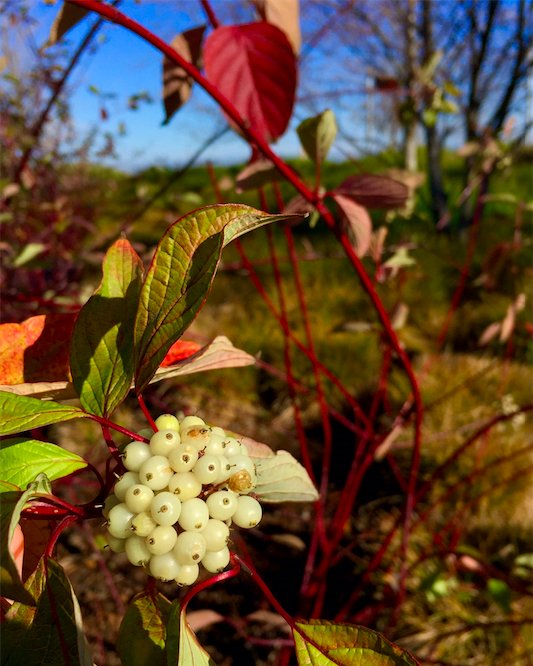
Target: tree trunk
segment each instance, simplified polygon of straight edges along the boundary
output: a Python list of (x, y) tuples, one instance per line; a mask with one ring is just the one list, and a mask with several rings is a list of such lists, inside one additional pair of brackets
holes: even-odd
[[(433, 218), (436, 225), (445, 217), (448, 211), (447, 195), (444, 189), (442, 167), (442, 150), (441, 141), (436, 126), (425, 126), (425, 133), (428, 167), (427, 172), (431, 201), (430, 205)], [(431, 2), (421, 0), (422, 24), (421, 28), (423, 47), (423, 57), (426, 64), (434, 54), (431, 8)]]
[[(407, 87), (410, 94), (415, 82), (415, 71), (417, 56), (416, 21), (416, 0), (408, 0), (406, 19), (406, 41), (405, 45), (406, 51), (407, 73)], [(405, 126), (404, 133), (404, 162), (406, 170), (414, 172), (418, 170), (418, 158), (417, 154), (418, 146), (417, 127), (418, 121), (416, 116)], [(416, 108), (415, 103), (412, 108)]]

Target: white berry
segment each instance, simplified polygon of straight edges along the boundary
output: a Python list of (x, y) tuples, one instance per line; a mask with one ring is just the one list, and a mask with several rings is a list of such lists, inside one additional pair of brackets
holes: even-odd
[(178, 573), (174, 580), (177, 584), (181, 586), (186, 585), (191, 585), (197, 580), (199, 573), (199, 566), (196, 564), (189, 565), (180, 565)]
[(124, 502), (126, 492), (128, 488), (134, 485), (139, 483), (139, 476), (136, 472), (128, 471), (119, 478), (115, 484), (114, 489), (114, 493), (117, 498), (122, 502)]
[(168, 486), (169, 491), (177, 495), (180, 500), (185, 501), (198, 496), (202, 489), (202, 484), (192, 472), (186, 472), (182, 473), (175, 473), (169, 481)]
[(166, 526), (158, 525), (145, 539), (146, 544), (150, 552), (155, 555), (167, 553), (171, 551), (176, 543), (177, 537), (176, 530), (171, 526)]
[(189, 415), (191, 416), (186, 416), (181, 420), (180, 425), (180, 435), (187, 429), (192, 426), (205, 426), (204, 420), (199, 417), (194, 415)]
[(132, 520), (131, 526), (134, 533), (141, 537), (145, 537), (149, 535), (157, 526), (157, 524), (149, 513), (144, 511), (137, 514)]
[(246, 495), (238, 496), (238, 505), (235, 513), (231, 516), (233, 523), (242, 528), (250, 528), (255, 526), (260, 522), (262, 515), (262, 511), (260, 503), (255, 499)]
[(181, 510), (181, 501), (175, 494), (167, 491), (164, 491), (157, 494), (154, 498), (151, 504), (150, 511), (151, 515), (155, 522), (161, 525), (174, 525), (178, 520)]
[(125, 447), (122, 461), (126, 469), (130, 471), (138, 471), (143, 463), (152, 456), (150, 448), (146, 443), (139, 441), (133, 441)]
[(198, 459), (198, 452), (195, 447), (188, 445), (181, 445), (169, 453), (168, 457), (170, 466), (175, 472), (182, 473), (188, 472), (192, 470)]
[(196, 564), (200, 562), (207, 550), (206, 538), (199, 532), (185, 531), (179, 534), (175, 545), (173, 549), (174, 554), (180, 564)]
[(154, 577), (162, 581), (169, 581), (175, 579), (179, 572), (180, 566), (172, 552), (168, 552), (162, 554), (152, 555), (149, 566), (150, 574)]
[(180, 526), (187, 531), (200, 531), (204, 529), (209, 519), (209, 512), (206, 503), (199, 498), (191, 498), (182, 503), (181, 513), (178, 521)]
[(213, 455), (205, 455), (198, 459), (198, 460), (194, 466), (192, 472), (202, 484), (208, 484), (215, 483), (221, 471), (220, 462), (218, 457)]
[(144, 484), (138, 484), (131, 485), (127, 490), (125, 496), (124, 501), (128, 508), (134, 513), (138, 513), (149, 510), (154, 496), (154, 491)]
[(168, 484), (174, 472), (170, 467), (167, 458), (163, 456), (153, 456), (143, 464), (139, 470), (139, 476), (140, 482), (146, 485), (153, 490), (163, 490)]
[(111, 509), (108, 515), (108, 530), (113, 537), (124, 539), (131, 535), (132, 531), (131, 524), (135, 514), (128, 509), (125, 503), (120, 503)]
[(201, 533), (204, 537), (206, 542), (207, 551), (216, 551), (221, 549), (226, 546), (229, 538), (229, 529), (227, 525), (220, 520), (214, 519), (210, 519)]
[(238, 507), (238, 502), (237, 495), (230, 491), (224, 490), (214, 492), (207, 498), (206, 502), (210, 517), (222, 521), (232, 518)]
[(132, 535), (125, 540), (125, 551), (129, 561), (135, 566), (144, 566), (151, 560), (151, 554), (143, 538), (135, 534)]
[(223, 442), (223, 454), (227, 457), (235, 456), (241, 453), (241, 446), (240, 442), (236, 439), (232, 437), (227, 436)]
[(154, 434), (150, 440), (150, 450), (154, 456), (164, 456), (168, 457), (171, 452), (179, 446), (180, 442), (180, 436), (179, 431), (168, 429), (161, 429)]
[(125, 550), (126, 539), (123, 539), (115, 537), (109, 533), (106, 536), (107, 544), (111, 551), (118, 553), (124, 552)]
[(226, 546), (221, 549), (216, 551), (207, 551), (202, 560), (202, 564), (207, 571), (214, 573), (221, 571), (227, 566), (230, 560), (230, 551)]
[(180, 424), (178, 419), (174, 416), (170, 414), (161, 414), (155, 421), (156, 426), (158, 431), (163, 430), (174, 430), (179, 432)]

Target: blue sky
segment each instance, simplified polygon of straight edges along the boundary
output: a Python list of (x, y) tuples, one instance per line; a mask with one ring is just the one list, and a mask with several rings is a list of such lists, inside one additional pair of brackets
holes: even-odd
[[(161, 99), (161, 54), (137, 36), (119, 26), (105, 23), (91, 53), (86, 53), (69, 81), (68, 98), (80, 142), (95, 126), (99, 132), (96, 148), (103, 146), (106, 131), (115, 135), (117, 159), (106, 158), (107, 162), (127, 171), (153, 164), (180, 165), (186, 163), (204, 141), (225, 123), (215, 104), (198, 86), (194, 86), (191, 99), (172, 119), (166, 127), (162, 125), (164, 114)], [(334, 1), (306, 5), (301, 18), (303, 37), (301, 63), (305, 94), (317, 94), (318, 101), (304, 112), (298, 103), (288, 130), (274, 147), (282, 156), (294, 156), (302, 152), (294, 129), (304, 116), (318, 113), (331, 105), (345, 131), (345, 139), (339, 138), (330, 155), (332, 159), (364, 153), (369, 144), (377, 151), (389, 144), (392, 136), (390, 96), (364, 93), (369, 81), (365, 40), (356, 40), (350, 31), (343, 34), (345, 18), (339, 15)], [(176, 34), (207, 22), (199, 0), (122, 0), (121, 10), (144, 25), (166, 41), (171, 41)], [(251, 151), (246, 143), (233, 132), (229, 132), (201, 156), (201, 162), (244, 163)], [(51, 4), (52, 0), (25, 0), (35, 21), (35, 42), (44, 44), (61, 2)], [(211, 4), (223, 24), (255, 20), (248, 0), (211, 0)], [(94, 20), (91, 16), (71, 30), (65, 38), (65, 46), (72, 52), (86, 33), (89, 23)], [(142, 103), (136, 112), (128, 110), (128, 97), (147, 92), (153, 100), (152, 104)], [(326, 31), (314, 45), (309, 44), (310, 36), (335, 22), (342, 28), (333, 38)], [(455, 7), (456, 0), (443, 0), (437, 6), (445, 15), (448, 6)], [(462, 132), (451, 135), (455, 148), (462, 143)], [(394, 70), (396, 63), (384, 61), (379, 66), (384, 70)], [(108, 120), (101, 119), (100, 110), (103, 105), (108, 113)], [(125, 136), (118, 136), (117, 130), (122, 123), (126, 129)], [(99, 94), (90, 91), (90, 86), (96, 86)], [(519, 111), (518, 118), (525, 117), (525, 111)], [(460, 120), (452, 116), (451, 121), (457, 124)]]

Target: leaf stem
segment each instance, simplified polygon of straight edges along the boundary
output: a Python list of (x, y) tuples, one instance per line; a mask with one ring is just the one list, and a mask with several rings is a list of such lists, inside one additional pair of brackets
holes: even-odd
[(78, 520), (78, 516), (70, 514), (64, 517), (58, 524), (55, 528), (50, 537), (48, 541), (44, 555), (45, 558), (52, 558), (54, 549), (57, 541), (62, 532), (70, 525)]

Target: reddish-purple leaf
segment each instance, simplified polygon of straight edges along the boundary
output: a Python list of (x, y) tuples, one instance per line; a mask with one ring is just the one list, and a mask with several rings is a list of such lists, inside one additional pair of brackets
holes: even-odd
[(254, 131), (270, 142), (278, 138), (286, 129), (293, 109), (296, 86), (296, 60), (290, 43), (284, 33), (277, 27), (265, 22), (256, 22), (247, 24), (221, 27), (212, 32), (206, 41), (204, 52), (205, 69), (208, 78), (232, 103)]
[(333, 197), (343, 214), (347, 227), (347, 231), (353, 247), (359, 257), (364, 256), (370, 247), (372, 232), (372, 226), (371, 219), (366, 209), (354, 201), (349, 197), (334, 192)]
[(368, 208), (395, 208), (402, 207), (406, 202), (409, 195), (409, 191), (405, 184), (393, 179), (384, 176), (365, 174), (349, 176), (342, 184), (333, 191), (333, 194), (339, 194), (349, 198)]
[[(181, 66), (175, 63), (165, 56), (163, 63), (163, 99), (166, 113), (164, 124), (168, 123), (176, 111), (189, 99), (193, 81)], [(172, 41), (171, 45), (184, 59), (198, 67), (201, 59), (201, 48), (205, 25), (178, 34)]]

